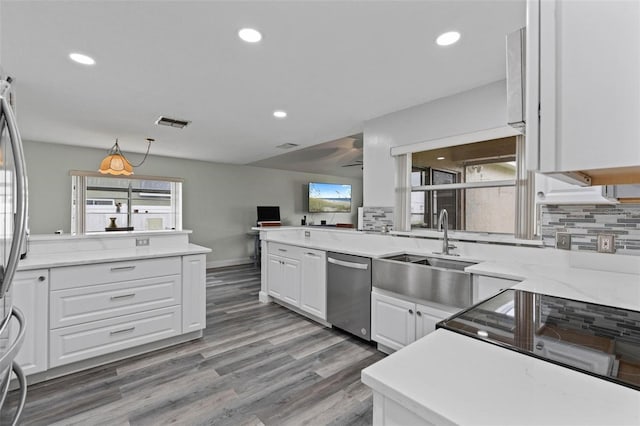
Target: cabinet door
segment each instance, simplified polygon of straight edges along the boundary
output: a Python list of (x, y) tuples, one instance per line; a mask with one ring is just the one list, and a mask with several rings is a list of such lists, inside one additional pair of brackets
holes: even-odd
[(283, 291), (282, 295), (284, 301), (295, 306), (300, 306), (300, 294), (301, 272), (300, 261), (297, 260), (284, 258), (282, 266), (282, 275)]
[(326, 252), (317, 250), (305, 250), (302, 259), (300, 306), (304, 310), (326, 321)]
[[(536, 1), (540, 14), (540, 165), (542, 171), (569, 171), (631, 166), (638, 166), (640, 162), (640, 77), (640, 1), (562, 1)], [(528, 62), (530, 69), (538, 64)], [(527, 27), (536, 30), (535, 25)]]
[(283, 266), (283, 258), (272, 255), (268, 255), (267, 270), (267, 286), (269, 295), (278, 299), (283, 300), (284, 298), (283, 293), (284, 285), (282, 264)]
[(198, 255), (182, 256), (182, 332), (185, 333), (206, 328), (206, 257), (203, 253)]
[(372, 340), (390, 348), (397, 350), (415, 341), (415, 314), (416, 304), (376, 293), (372, 293), (372, 323), (371, 327), (372, 335)]
[[(26, 320), (26, 332), (22, 347), (15, 359), (27, 375), (47, 370), (48, 338), (48, 311), (49, 277), (48, 270), (20, 271), (16, 273), (13, 283), (13, 304), (22, 311)], [(18, 326), (14, 324), (11, 335), (15, 336), (18, 330)]]
[(424, 305), (416, 304), (416, 340), (417, 340), (436, 330), (436, 323), (437, 323), (447, 318), (455, 313), (454, 311), (447, 311)]

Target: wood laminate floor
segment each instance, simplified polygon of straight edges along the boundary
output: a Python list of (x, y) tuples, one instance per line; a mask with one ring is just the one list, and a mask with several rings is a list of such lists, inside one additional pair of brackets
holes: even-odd
[[(340, 331), (326, 328), (276, 304), (259, 304), (258, 299), (260, 284), (260, 271), (249, 265), (207, 271), (207, 326), (203, 338), (198, 340), (30, 386), (21, 424), (102, 425), (122, 424), (141, 425), (183, 424), (238, 425), (361, 425), (372, 424), (372, 392), (360, 382), (360, 370), (384, 357), (371, 345)], [(5, 424), (17, 398), (14, 391), (8, 398), (0, 423)]]

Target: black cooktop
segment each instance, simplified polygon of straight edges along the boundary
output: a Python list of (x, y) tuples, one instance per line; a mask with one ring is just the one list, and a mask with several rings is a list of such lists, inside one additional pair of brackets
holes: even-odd
[(635, 389), (640, 391), (640, 312), (518, 290), (509, 289), (454, 316), (439, 323), (438, 327), (462, 334), (576, 370)]

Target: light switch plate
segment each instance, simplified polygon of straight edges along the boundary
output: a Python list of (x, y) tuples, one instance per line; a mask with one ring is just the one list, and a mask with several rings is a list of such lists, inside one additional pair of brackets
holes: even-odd
[(556, 235), (556, 249), (570, 250), (571, 248), (571, 235), (572, 234), (568, 233), (557, 232)]
[(615, 253), (616, 250), (615, 245), (615, 236), (612, 234), (599, 234), (597, 238), (597, 251), (600, 253)]

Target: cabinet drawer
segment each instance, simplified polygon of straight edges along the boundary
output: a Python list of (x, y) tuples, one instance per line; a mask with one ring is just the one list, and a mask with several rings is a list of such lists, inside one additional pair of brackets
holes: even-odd
[(171, 276), (157, 277), (125, 282), (52, 291), (50, 297), (50, 325), (51, 329), (105, 319), (180, 304), (181, 300), (181, 275), (172, 275)]
[(271, 254), (283, 257), (299, 260), (302, 258), (302, 254), (305, 249), (300, 247), (284, 244), (273, 242), (269, 242), (269, 254)]
[(51, 269), (51, 290), (57, 290), (70, 288), (83, 287), (90, 285), (127, 281), (138, 279), (170, 275), (181, 274), (181, 261), (179, 257), (170, 257), (168, 258), (160, 258), (108, 263), (74, 266), (55, 268)]
[(91, 323), (57, 329), (50, 332), (50, 342), (49, 363), (50, 367), (55, 367), (159, 340), (181, 334), (181, 310), (179, 306), (174, 306), (126, 316), (114, 319), (98, 321)]

